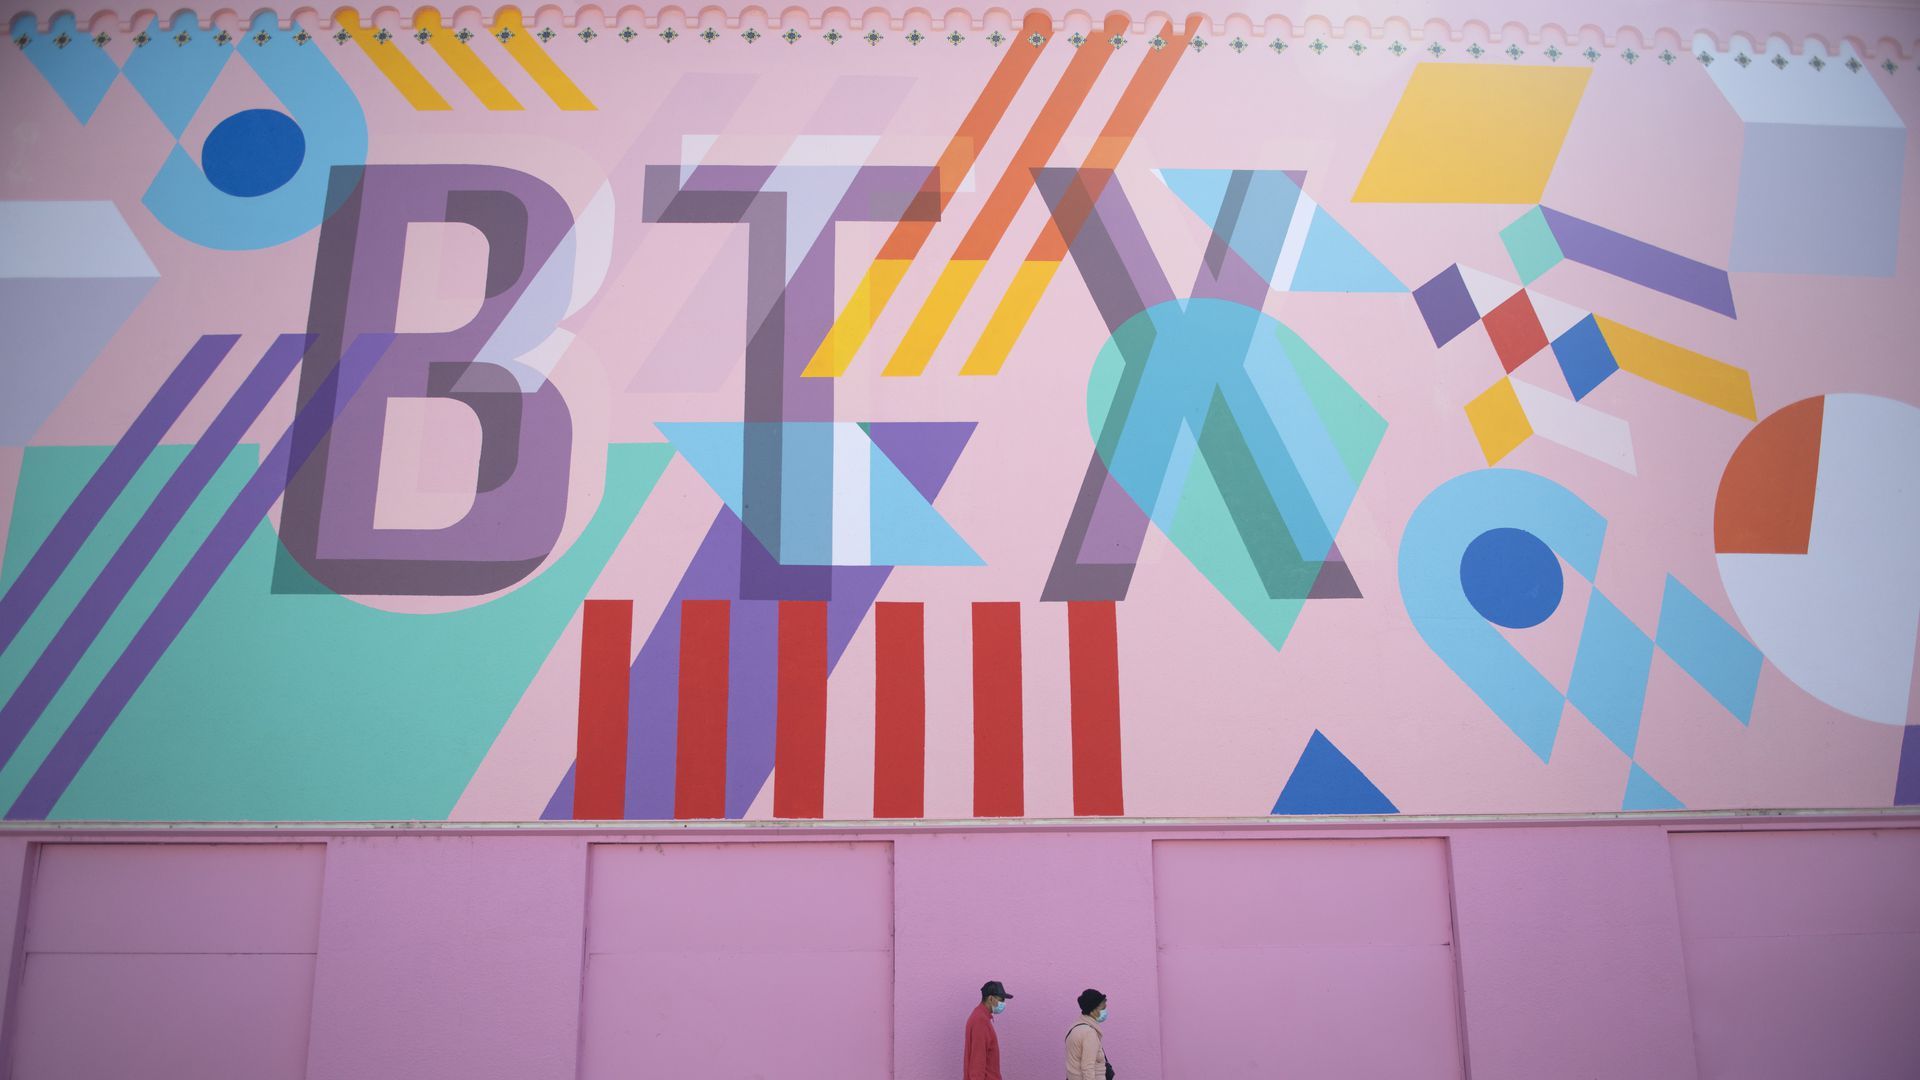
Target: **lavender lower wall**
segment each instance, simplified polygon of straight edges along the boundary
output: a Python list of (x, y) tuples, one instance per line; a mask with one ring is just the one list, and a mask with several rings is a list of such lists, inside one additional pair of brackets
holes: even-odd
[(1127, 1078), (1289, 1074), (1352, 1077), (1912, 1078), (1920, 1066), (1920, 904), (1920, 816), (1639, 819), (1617, 821), (1290, 824), (494, 831), (449, 828), (45, 831), (0, 836), (0, 940), (13, 943), (4, 986), (6, 1066), (17, 1080), (125, 1075), (500, 1080), (548, 1077), (955, 1078), (962, 1021), (982, 980), (1002, 978), (1018, 997), (999, 1024), (1009, 1080), (1056, 1078), (1074, 993), (1091, 983), (1112, 995), (1108, 1048)]

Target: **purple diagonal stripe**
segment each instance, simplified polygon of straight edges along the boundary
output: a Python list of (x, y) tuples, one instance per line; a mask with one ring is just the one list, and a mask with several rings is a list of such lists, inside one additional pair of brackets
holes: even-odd
[(236, 343), (238, 335), (206, 335), (201, 337), (178, 363), (54, 525), (0, 601), (0, 652), (5, 652), (71, 561), (73, 556), (185, 408)]
[[(290, 475), (302, 468), (393, 340), (394, 334), (365, 334), (356, 339), (326, 379), (330, 383), (303, 408), (249, 478), (45, 758), (6, 815), (10, 819), (45, 819), (120, 713), (284, 491)], [(269, 351), (269, 357), (289, 340), (297, 346), (285, 367), (288, 371), (309, 346), (309, 335), (283, 335)]]
[(1723, 270), (1544, 206), (1540, 209), (1565, 258), (1732, 318), (1736, 316), (1729, 275)]
[(312, 340), (305, 334), (286, 334), (276, 339), (169, 477), (42, 652), (0, 712), (0, 761), (8, 761), (170, 534), (298, 362)]

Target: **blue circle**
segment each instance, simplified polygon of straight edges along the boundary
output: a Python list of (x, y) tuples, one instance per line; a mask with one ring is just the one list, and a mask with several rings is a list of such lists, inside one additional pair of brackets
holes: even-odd
[(1565, 587), (1559, 561), (1547, 544), (1530, 532), (1511, 528), (1497, 528), (1480, 534), (1466, 547), (1460, 562), (1460, 584), (1471, 605), (1488, 621), (1510, 628), (1520, 629), (1535, 626), (1547, 619), (1558, 607)]
[(202, 148), (201, 165), (209, 181), (220, 191), (238, 197), (256, 197), (279, 189), (295, 175), (304, 159), (305, 141), (299, 125), (284, 113), (267, 109), (254, 109), (237, 112), (219, 123), (208, 136)]

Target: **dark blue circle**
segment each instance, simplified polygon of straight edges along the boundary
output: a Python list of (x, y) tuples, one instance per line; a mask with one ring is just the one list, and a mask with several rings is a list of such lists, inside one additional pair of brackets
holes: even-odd
[(1547, 619), (1558, 607), (1565, 587), (1559, 561), (1549, 546), (1534, 534), (1515, 528), (1497, 528), (1480, 534), (1467, 547), (1460, 562), (1460, 581), (1467, 599), (1482, 616), (1494, 624), (1517, 629), (1535, 626)]
[(295, 175), (304, 159), (305, 141), (299, 125), (284, 113), (267, 109), (254, 109), (237, 112), (219, 123), (208, 136), (202, 148), (201, 165), (209, 181), (220, 191), (239, 197), (256, 197), (279, 189)]

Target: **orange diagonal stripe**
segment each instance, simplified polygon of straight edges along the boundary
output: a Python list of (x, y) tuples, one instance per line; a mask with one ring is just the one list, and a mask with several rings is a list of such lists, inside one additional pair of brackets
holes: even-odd
[(997, 375), (1024, 329), (1065, 258), (1074, 236), (1085, 226), (1102, 191), (1160, 94), (1202, 22), (1200, 15), (1188, 15), (1186, 28), (1175, 36), (1172, 22), (1162, 23), (1159, 34), (1168, 39), (1166, 46), (1139, 63), (1108, 120), (1080, 169), (1079, 183), (1072, 184), (1047, 219), (1004, 295), (960, 368), (960, 375)]
[(1201, 15), (1190, 15), (1181, 33), (1172, 34), (1170, 21), (1159, 31), (1169, 44), (1151, 55), (1140, 64), (1082, 167), (1088, 198), (1084, 201), (1069, 198), (1062, 209), (1067, 209), (1065, 232), (1051, 214), (1027, 257), (1028, 261), (1062, 261), (1066, 255), (1072, 238), (1084, 223), (1107, 178), (1118, 165), (1167, 82), (1181, 56), (1189, 51), (1189, 42), (1204, 21)]
[[(883, 371), (883, 375), (910, 376), (921, 375), (986, 263), (993, 254), (1033, 185), (1033, 171), (1047, 163), (1115, 50), (1102, 39), (1084, 44), (1075, 54), (1027, 134), (981, 208)], [(1125, 31), (1128, 17), (1117, 12), (1109, 15), (1103, 27), (1103, 38), (1110, 38)]]
[[(1088, 43), (1078, 51), (1016, 153), (954, 253), (955, 260), (984, 260), (990, 257), (1033, 185), (1032, 170), (1045, 165), (1085, 100), (1101, 71), (1115, 50), (1102, 41)], [(1125, 32), (1128, 21), (1124, 14), (1109, 14), (1103, 32), (1109, 37)]]
[(1166, 47), (1149, 55), (1136, 70), (1084, 163), (1079, 182), (1071, 186), (1054, 212), (1050, 213), (1023, 263), (960, 371), (964, 375), (993, 375), (1000, 370), (1070, 246), (1072, 239), (1090, 216), (1101, 190), (1134, 138), (1204, 19), (1190, 14), (1181, 33), (1173, 34), (1171, 21), (1163, 24), (1159, 34), (1168, 41)]
[[(1043, 49), (1026, 46), (1025, 38), (1038, 32), (1051, 41), (1051, 21), (1045, 13), (1035, 9), (1024, 18), (1020, 39), (1005, 54), (926, 179), (921, 191), (943, 212), (1038, 60)], [(856, 295), (849, 299), (802, 373), (807, 376), (837, 376), (843, 373), (910, 264), (925, 243), (939, 214), (926, 215), (916, 212), (898, 222), (864, 276)]]

